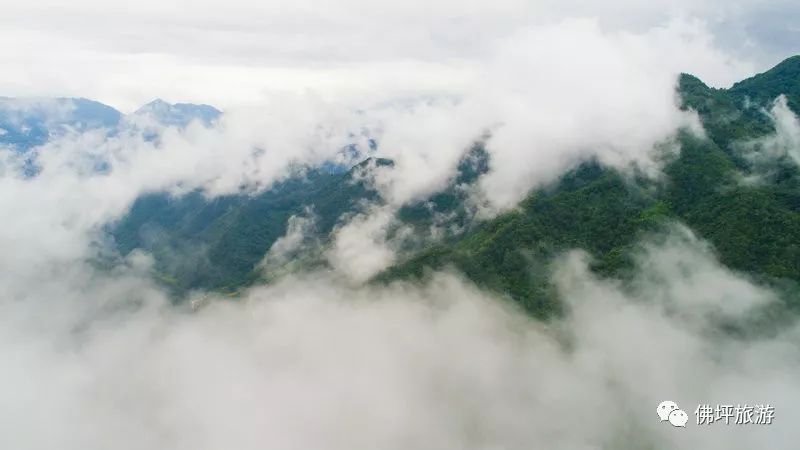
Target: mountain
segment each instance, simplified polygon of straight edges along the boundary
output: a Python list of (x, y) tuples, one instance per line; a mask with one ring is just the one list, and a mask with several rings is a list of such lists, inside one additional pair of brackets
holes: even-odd
[[(29, 150), (70, 134), (96, 130), (111, 136), (122, 131), (130, 131), (141, 134), (147, 140), (156, 141), (160, 135), (163, 126), (185, 127), (193, 121), (198, 121), (208, 127), (221, 116), (222, 112), (209, 105), (199, 105), (184, 103), (170, 104), (159, 99), (145, 105), (132, 114), (124, 115), (112, 107), (98, 102), (82, 98), (14, 98), (0, 97), (0, 151), (10, 151), (23, 154), (19, 172), (26, 177), (35, 177), (41, 170), (36, 153)], [(103, 163), (98, 163), (97, 171), (107, 170), (108, 166)]]
[(222, 115), (221, 111), (209, 105), (203, 104), (180, 103), (172, 104), (168, 103), (161, 99), (157, 99), (139, 108), (132, 114), (134, 116), (151, 118), (162, 125), (184, 127), (194, 120), (198, 120), (203, 124), (208, 126)]
[(727, 93), (738, 99), (746, 97), (758, 104), (763, 105), (773, 100), (780, 95), (786, 95), (789, 105), (795, 112), (800, 111), (800, 85), (798, 81), (800, 77), (800, 54), (785, 60), (770, 70), (734, 84)]
[(42, 145), (52, 138), (60, 136), (70, 131), (82, 132), (94, 129), (112, 129), (119, 125), (122, 115), (119, 111), (105, 104), (82, 98), (38, 98), (34, 99), (18, 98), (0, 98), (0, 146), (5, 145), (17, 151), (25, 151), (35, 146)]
[[(561, 304), (549, 282), (549, 267), (560, 253), (580, 247), (593, 257), (592, 269), (599, 275), (624, 280), (631, 269), (641, 237), (661, 234), (675, 222), (688, 226), (712, 245), (721, 263), (760, 282), (787, 288), (789, 306), (799, 306), (796, 287), (800, 279), (800, 169), (790, 160), (776, 160), (768, 172), (762, 172), (743, 151), (741, 143), (758, 141), (777, 131), (767, 111), (779, 95), (786, 95), (788, 107), (798, 114), (800, 57), (792, 57), (770, 70), (723, 90), (711, 88), (692, 75), (681, 75), (677, 88), (682, 108), (696, 111), (706, 131), (705, 138), (684, 130), (675, 137), (681, 151), (666, 162), (663, 181), (631, 176), (588, 160), (553, 183), (532, 192), (514, 210), (487, 221), (479, 221), (470, 213), (462, 186), (476, 182), (492, 165), (480, 141), (467, 150), (452, 185), (423, 201), (401, 208), (396, 219), (421, 239), (400, 248), (400, 262), (377, 276), (373, 282), (424, 278), (431, 269), (454, 268), (484, 288), (504, 293), (539, 318), (561, 313)], [(260, 277), (279, 276), (280, 271), (264, 274), (258, 264), (273, 244), (286, 233), (289, 218), (313, 211), (317, 244), (324, 250), (335, 227), (360, 210), (365, 200), (380, 203), (380, 196), (363, 183), (357, 173), (378, 166), (391, 166), (391, 160), (368, 160), (344, 173), (312, 169), (255, 196), (239, 195), (207, 200), (199, 193), (173, 199), (166, 194), (152, 194), (138, 200), (127, 216), (109, 228), (122, 255), (141, 247), (155, 254), (159, 276), (178, 291), (204, 286), (233, 292)], [(451, 231), (435, 238), (427, 231), (444, 216), (440, 227)], [(299, 265), (313, 268), (326, 262), (313, 254)], [(746, 182), (755, 176), (760, 182)]]
[[(313, 230), (324, 246), (331, 232), (347, 218), (364, 211), (365, 205), (381, 203), (380, 195), (365, 180), (371, 171), (392, 166), (392, 161), (379, 158), (368, 158), (345, 172), (333, 171), (327, 166), (299, 171), (291, 177), (256, 195), (246, 194), (227, 195), (208, 200), (198, 191), (176, 198), (166, 193), (152, 193), (137, 199), (127, 215), (107, 228), (122, 256), (136, 249), (143, 249), (155, 255), (157, 276), (177, 293), (199, 287), (230, 291), (234, 291), (263, 277), (258, 266), (271, 246), (286, 233), (289, 219), (293, 216), (307, 217), (313, 221)], [(461, 174), (448, 189), (425, 200), (400, 209), (399, 217), (403, 223), (415, 226), (419, 235), (431, 225), (435, 214), (450, 214), (451, 223), (467, 230), (470, 218), (463, 207), (463, 194), (454, 189), (457, 183), (476, 179), (479, 171), (486, 169), (483, 148), (477, 145), (459, 167)], [(305, 268), (324, 264), (323, 259), (312, 250), (311, 254), (303, 255)]]
[(16, 98), (0, 97), (0, 147), (4, 146), (18, 152), (23, 152), (73, 131), (78, 133), (97, 129), (107, 130), (113, 133), (142, 119), (152, 120), (161, 125), (184, 127), (195, 119), (208, 127), (222, 115), (221, 111), (209, 105), (184, 103), (170, 104), (162, 100), (158, 99), (143, 106), (129, 116), (124, 115), (112, 107), (99, 102), (82, 98)]
[(165, 193), (149, 194), (137, 200), (126, 217), (109, 226), (122, 255), (139, 247), (156, 255), (158, 275), (178, 292), (199, 287), (233, 291), (261, 276), (255, 269), (275, 241), (286, 233), (288, 220), (291, 216), (307, 214), (309, 207), (316, 218), (315, 228), (322, 236), (330, 233), (342, 215), (359, 212), (364, 201), (375, 201), (376, 193), (367, 187), (359, 173), (373, 164), (387, 164), (386, 160), (367, 160), (344, 174), (320, 169), (303, 171), (257, 195), (242, 194), (222, 196), (207, 201), (199, 191), (176, 199)]
[[(531, 193), (516, 210), (491, 220), (457, 242), (434, 247), (411, 257), (378, 277), (379, 281), (424, 277), (428, 269), (455, 267), (481, 286), (508, 294), (533, 314), (545, 317), (559, 311), (559, 303), (543, 274), (556, 255), (573, 248), (586, 249), (594, 259), (593, 268), (597, 273), (622, 277), (631, 265), (635, 241), (671, 222), (679, 222), (687, 225), (712, 244), (722, 263), (768, 283), (783, 284), (800, 282), (800, 171), (795, 163), (781, 167), (782, 174), (768, 183), (747, 184), (740, 181), (753, 171), (735, 144), (760, 139), (776, 130), (764, 111), (778, 95), (796, 93), (800, 87), (800, 57), (792, 57), (767, 72), (737, 84), (729, 90), (709, 88), (695, 77), (685, 74), (680, 77), (678, 89), (683, 108), (696, 110), (709, 138), (703, 140), (685, 131), (679, 134), (680, 154), (665, 166), (666, 182), (656, 183), (646, 180), (631, 181), (614, 171), (591, 162), (583, 164), (552, 185)], [(796, 104), (789, 103), (796, 113), (800, 112)]]

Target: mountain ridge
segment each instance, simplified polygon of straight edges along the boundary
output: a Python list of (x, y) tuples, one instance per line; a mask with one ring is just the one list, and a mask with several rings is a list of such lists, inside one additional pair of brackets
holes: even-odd
[[(787, 105), (797, 113), (792, 97), (800, 85), (800, 56), (794, 56), (765, 72), (741, 81), (728, 89), (711, 88), (694, 75), (681, 74), (676, 87), (682, 109), (696, 111), (707, 136), (699, 137), (684, 129), (675, 136), (681, 151), (664, 164), (664, 182), (628, 176), (594, 161), (583, 162), (549, 185), (532, 191), (515, 209), (489, 220), (477, 220), (467, 205), (467, 187), (491, 169), (491, 159), (481, 140), (465, 151), (458, 173), (447, 188), (419, 202), (403, 206), (396, 215), (396, 228), (412, 229), (418, 242), (402, 243), (397, 262), (372, 279), (378, 283), (425, 278), (429, 271), (452, 267), (483, 288), (505, 294), (531, 314), (543, 318), (559, 314), (562, 306), (546, 275), (559, 254), (581, 248), (592, 257), (591, 270), (599, 276), (624, 280), (633, 264), (638, 243), (647, 236), (668, 232), (672, 223), (684, 224), (710, 243), (720, 263), (764, 283), (796, 285), (800, 280), (800, 174), (797, 167), (785, 162), (762, 184), (746, 184), (741, 181), (756, 172), (738, 144), (758, 141), (776, 132), (768, 111), (777, 95), (787, 95)], [(390, 171), (394, 161), (369, 157), (342, 172), (311, 167), (257, 195), (230, 195), (207, 200), (198, 191), (177, 199), (163, 192), (139, 197), (127, 215), (108, 227), (122, 257), (139, 247), (156, 255), (156, 275), (179, 295), (196, 287), (234, 292), (258, 281), (268, 281), (284, 272), (265, 273), (260, 263), (273, 244), (286, 233), (289, 217), (313, 214), (315, 235), (321, 248), (300, 263), (299, 269), (325, 267), (323, 251), (330, 244), (333, 232), (348, 218), (363, 211), (364, 205), (382, 203), (380, 195), (355, 173), (377, 168)], [(450, 231), (437, 238), (427, 235), (434, 226)], [(163, 108), (168, 103), (155, 100), (154, 108)], [(790, 300), (790, 305), (800, 305), (800, 300)]]

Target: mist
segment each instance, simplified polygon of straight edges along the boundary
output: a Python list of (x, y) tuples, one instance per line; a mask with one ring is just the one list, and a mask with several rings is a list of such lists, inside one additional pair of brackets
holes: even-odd
[[(723, 265), (713, 246), (681, 223), (671, 222), (636, 239), (629, 276), (617, 278), (596, 274), (590, 255), (578, 247), (561, 253), (545, 271), (564, 312), (546, 321), (534, 318), (507, 296), (475, 285), (451, 266), (427, 274), (422, 281), (375, 282), (375, 276), (402, 260), (404, 243), (421, 239), (397, 220), (398, 210), (453, 185), (460, 161), (476, 142), (484, 146), (491, 164), (472, 186), (459, 186), (474, 219), (488, 220), (513, 210), (531, 193), (587, 161), (663, 186), (663, 165), (679, 152), (678, 133), (705, 138), (697, 113), (681, 107), (675, 90), (679, 73), (694, 69), (723, 86), (764, 65), (762, 59), (719, 40), (720, 21), (745, 13), (710, 2), (678, 2), (666, 13), (624, 1), (589, 7), (508, 1), (486, 6), (471, 1), (459, 21), (446, 14), (457, 5), (443, 1), (422, 21), (420, 5), (397, 4), (388, 12), (357, 1), (320, 9), (234, 8), (219, 17), (192, 7), (180, 21), (181, 8), (149, 2), (128, 19), (146, 29), (158, 28), (147, 18), (156, 13), (182, 24), (169, 37), (98, 39), (119, 21), (81, 28), (87, 17), (111, 17), (93, 1), (80, 1), (62, 29), (35, 33), (15, 25), (0, 35), (25, 38), (20, 46), (6, 49), (14, 70), (0, 76), (0, 89), (30, 97), (11, 101), (22, 115), (34, 110), (56, 121), (70, 111), (69, 101), (47, 101), (46, 94), (95, 95), (127, 108), (146, 96), (183, 96), (192, 101), (220, 100), (225, 114), (210, 123), (195, 121), (180, 127), (126, 114), (117, 128), (64, 128), (25, 154), (0, 147), (0, 437), (0, 447), (13, 450), (188, 449), (647, 449), (792, 449), (800, 438), (799, 327), (787, 308), (784, 289)], [(107, 229), (147, 193), (166, 193), (175, 198), (198, 191), (208, 200), (227, 195), (256, 195), (328, 164), (347, 168), (375, 157), (392, 159), (393, 165), (369, 165), (360, 178), (378, 197), (338, 219), (329, 236), (319, 236), (317, 212), (311, 206), (288, 218), (285, 235), (273, 243), (257, 267), (266, 277), (230, 295), (196, 288), (178, 299), (156, 276), (154, 256), (140, 249), (120, 256)], [(673, 427), (658, 420), (655, 407), (663, 400), (676, 401), (693, 422), (698, 404), (771, 404), (777, 413), (773, 425)], [(766, 113), (777, 132), (754, 142), (736, 143), (749, 163), (770, 171), (775, 160), (799, 161), (800, 125), (783, 96)], [(258, 30), (247, 11), (320, 29), (319, 35)], [(29, 60), (36, 48), (53, 57), (47, 71)], [(31, 18), (38, 10), (16, 4), (8, 17)], [(324, 261), (305, 271), (299, 262), (309, 254)], [(348, 13), (363, 9), (366, 24), (354, 24)], [(435, 222), (425, 240), (445, 240)], [(239, 33), (264, 44), (241, 47)], [(331, 50), (353, 42), (351, 55)], [(469, 31), (486, 24), (486, 39)], [(217, 40), (200, 34), (207, 23)], [(782, 315), (775, 323), (757, 319)], [(79, 61), (64, 62), (59, 51)]]
[[(800, 362), (794, 354), (800, 335), (793, 323), (757, 339), (722, 338), (718, 320), (740, 321), (777, 301), (778, 295), (717, 264), (711, 250), (684, 228), (674, 228), (667, 235), (642, 242), (635, 277), (625, 284), (599, 279), (588, 270), (586, 256), (580, 252), (563, 255), (552, 276), (569, 312), (563, 318), (547, 323), (528, 318), (507, 300), (482, 291), (452, 273), (440, 273), (424, 285), (397, 283), (385, 287), (352, 285), (325, 271), (286, 278), (274, 285), (254, 287), (235, 300), (198, 292), (188, 307), (174, 307), (146, 275), (147, 257), (136, 255), (114, 273), (96, 273), (86, 266), (48, 273), (47, 282), (30, 285), (15, 298), (4, 292), (2, 327), (4, 406), (2, 442), (5, 448), (262, 448), (266, 446), (284, 448), (573, 448), (790, 448), (797, 437), (794, 403), (800, 399)], [(655, 406), (666, 397), (675, 400), (691, 415), (699, 403), (771, 403), (778, 417), (772, 426), (688, 428), (679, 433), (657, 421)]]

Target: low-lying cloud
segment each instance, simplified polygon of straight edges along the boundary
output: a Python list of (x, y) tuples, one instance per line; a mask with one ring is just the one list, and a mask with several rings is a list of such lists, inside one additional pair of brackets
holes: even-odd
[(741, 144), (745, 151), (749, 151), (745, 155), (755, 166), (761, 166), (773, 164), (782, 159), (787, 159), (796, 165), (800, 165), (800, 120), (790, 108), (786, 97), (782, 94), (774, 102), (767, 113), (775, 126), (775, 133), (753, 141)]
[[(0, 347), (8, 362), (0, 377), (4, 390), (0, 440), (5, 448), (121, 449), (318, 448), (615, 448), (791, 448), (798, 435), (792, 425), (797, 419), (799, 361), (792, 356), (800, 335), (793, 325), (756, 340), (730, 339), (714, 331), (717, 316), (736, 321), (777, 300), (774, 294), (719, 266), (708, 249), (683, 229), (667, 240), (644, 245), (637, 274), (628, 286), (592, 276), (583, 253), (566, 254), (554, 271), (554, 281), (568, 308), (566, 317), (547, 324), (532, 320), (508, 303), (450, 274), (438, 274), (427, 285), (400, 284), (357, 288), (325, 273), (307, 274), (266, 287), (255, 287), (233, 302), (208, 294), (197, 311), (173, 307), (145, 275), (148, 262), (137, 257), (115, 273), (95, 272), (85, 266), (48, 274), (47, 281), (11, 298), (4, 294)], [(695, 426), (693, 409), (701, 403), (771, 403), (777, 410), (774, 425)], [(691, 414), (687, 429), (677, 429), (659, 422), (654, 408), (664, 399), (674, 400)]]

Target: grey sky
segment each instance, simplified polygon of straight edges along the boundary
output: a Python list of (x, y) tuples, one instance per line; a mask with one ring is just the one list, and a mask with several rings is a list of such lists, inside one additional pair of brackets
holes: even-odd
[(256, 101), (268, 92), (312, 90), (326, 96), (370, 96), (371, 92), (426, 93), (458, 89), (459, 83), (468, 81), (472, 70), (491, 58), (497, 42), (510, 39), (522, 31), (575, 18), (595, 18), (607, 33), (644, 33), (679, 22), (696, 24), (710, 38), (712, 47), (725, 57), (734, 60), (741, 73), (722, 74), (701, 66), (681, 69), (699, 74), (713, 84), (725, 85), (752, 70), (763, 70), (797, 51), (800, 40), (800, 6), (797, 2), (752, 0), (738, 1), (699, 0), (649, 1), (611, 0), (602, 2), (537, 0), (454, 1), (446, 0), (393, 2), (357, 0), (229, 1), (145, 0), (133, 3), (78, 0), (69, 3), (46, 0), (20, 2), (0, 1), (0, 45), (6, 68), (0, 76), (0, 94), (12, 96), (68, 95), (94, 97), (126, 110), (159, 95), (170, 100), (205, 101), (227, 106)]

